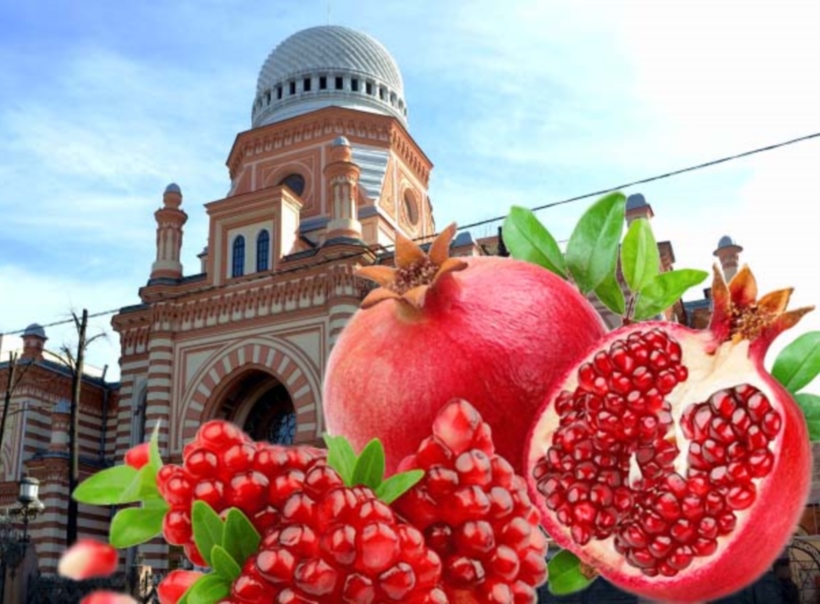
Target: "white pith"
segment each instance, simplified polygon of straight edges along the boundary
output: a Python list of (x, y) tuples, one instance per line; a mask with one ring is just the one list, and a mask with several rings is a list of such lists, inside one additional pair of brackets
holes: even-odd
[[(749, 357), (749, 343), (746, 339), (737, 343), (723, 342), (711, 356), (704, 353), (712, 337), (709, 331), (675, 334), (674, 330), (669, 334), (682, 346), (682, 364), (688, 368), (689, 377), (664, 398), (670, 402), (674, 437), (680, 452), (674, 462), (675, 471), (686, 478), (688, 468), (687, 457), (689, 444), (680, 427), (680, 418), (689, 404), (707, 401), (714, 392), (744, 384), (748, 384), (760, 390), (777, 410), (777, 401), (766, 381), (761, 378), (755, 365)], [(650, 579), (614, 550), (613, 537), (602, 540), (593, 539), (583, 547), (583, 558), (601, 569), (612, 569), (622, 576), (639, 578), (656, 584), (679, 582), (680, 576), (694, 574), (707, 565), (726, 548), (732, 535), (744, 531), (752, 508), (735, 512), (736, 526), (730, 535), (717, 538), (717, 551), (710, 556), (696, 556), (687, 568), (674, 577), (658, 576)], [(536, 451), (534, 446), (529, 452), (527, 468), (534, 468), (537, 460), (544, 456), (551, 444), (549, 437), (559, 427), (560, 419), (553, 404), (544, 410), (533, 430), (531, 443), (543, 443)], [(551, 535), (564, 546), (577, 551), (578, 547), (572, 539), (569, 528), (562, 525), (551, 515), (550, 528), (561, 535)], [(640, 470), (633, 454), (627, 479), (630, 486), (640, 477)], [(776, 455), (781, 446), (783, 429), (769, 444), (769, 449)], [(564, 383), (563, 390), (574, 391), (578, 384), (576, 372)], [(760, 498), (760, 484), (765, 478), (758, 478), (753, 480)], [(597, 350), (584, 361), (590, 362)]]

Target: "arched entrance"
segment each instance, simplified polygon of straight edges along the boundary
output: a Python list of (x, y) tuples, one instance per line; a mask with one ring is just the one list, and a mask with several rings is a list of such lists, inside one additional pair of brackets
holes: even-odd
[(217, 416), (228, 420), (239, 426), (255, 440), (287, 445), (295, 443), (297, 425), (296, 410), (287, 388), (275, 377), (264, 371), (256, 369), (250, 369), (234, 377), (223, 392), (221, 400), (218, 404)]

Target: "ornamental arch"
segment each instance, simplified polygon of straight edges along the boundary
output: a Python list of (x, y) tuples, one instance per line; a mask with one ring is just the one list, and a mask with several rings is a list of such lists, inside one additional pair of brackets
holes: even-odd
[(174, 449), (181, 450), (182, 444), (193, 438), (198, 428), (203, 422), (217, 418), (226, 418), (243, 428), (249, 427), (256, 437), (261, 436), (267, 427), (273, 429), (279, 415), (292, 412), (292, 418), (282, 417), (281, 421), (292, 423), (292, 443), (297, 444), (314, 443), (318, 441), (321, 430), (321, 415), (319, 411), (320, 380), (318, 370), (304, 352), (284, 340), (272, 339), (252, 340), (226, 346), (213, 354), (193, 377), (184, 397), (179, 418), (182, 429), (175, 432), (181, 435), (181, 441), (174, 443)]

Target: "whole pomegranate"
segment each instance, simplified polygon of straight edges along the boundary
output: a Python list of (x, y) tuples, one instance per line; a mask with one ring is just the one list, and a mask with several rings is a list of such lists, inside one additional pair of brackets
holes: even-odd
[(788, 393), (763, 369), (763, 357), (775, 336), (796, 323), (810, 308), (785, 312), (791, 289), (774, 292), (757, 301), (757, 288), (752, 274), (745, 266), (727, 286), (717, 268), (713, 289), (714, 311), (710, 328), (699, 332), (677, 324), (654, 322), (629, 325), (610, 334), (557, 384), (534, 424), (528, 439), (527, 474), (531, 495), (542, 511), (542, 525), (557, 543), (573, 552), (612, 582), (628, 590), (660, 601), (701, 602), (730, 594), (752, 582), (772, 564), (795, 529), (807, 497), (811, 473), (811, 455), (804, 417)]
[(346, 436), (356, 448), (362, 448), (372, 437), (379, 437), (388, 453), (387, 468), (389, 474), (403, 458), (415, 452), (418, 443), (427, 436), (438, 411), (452, 398), (468, 399), (492, 428), (497, 452), (512, 462), (520, 474), (524, 437), (551, 385), (605, 332), (602, 321), (590, 304), (568, 283), (544, 269), (526, 262), (500, 257), (448, 258), (449, 245), (456, 228), (452, 224), (432, 244), (428, 255), (406, 238), (397, 233), (396, 269), (380, 265), (364, 268), (359, 273), (383, 286), (371, 292), (343, 330), (330, 355), (324, 380), (323, 403), (328, 432)]

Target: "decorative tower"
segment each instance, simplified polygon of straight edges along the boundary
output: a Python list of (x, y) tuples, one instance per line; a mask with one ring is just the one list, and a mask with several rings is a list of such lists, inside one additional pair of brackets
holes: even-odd
[(34, 322), (26, 328), (22, 336), (23, 342), (23, 350), (21, 358), (28, 359), (41, 360), (43, 357), (44, 344), (47, 339), (45, 332), (42, 326)]
[(330, 145), (329, 160), (323, 171), (326, 179), (327, 187), (330, 197), (330, 214), (326, 234), (326, 241), (339, 237), (348, 237), (361, 239), (362, 231), (357, 213), (358, 185), (360, 170), (359, 166), (352, 162), (352, 151), (348, 138), (339, 135)]
[(182, 228), (187, 220), (187, 214), (180, 208), (182, 201), (182, 195), (180, 187), (174, 183), (170, 183), (166, 188), (163, 195), (163, 207), (155, 212), (155, 218), (157, 222), (157, 251), (156, 260), (152, 265), (150, 280), (163, 279), (178, 279), (182, 277), (182, 265), (180, 260), (183, 232)]
[(655, 215), (651, 207), (646, 201), (644, 195), (637, 193), (629, 196), (626, 203), (625, 214), (627, 225), (630, 225), (635, 219), (644, 218), (649, 220)]
[(729, 281), (737, 272), (739, 261), (739, 254), (744, 250), (741, 246), (737, 244), (728, 236), (723, 236), (719, 241), (717, 249), (713, 253), (719, 260), (726, 280)]

